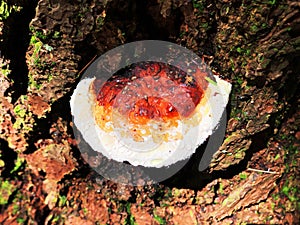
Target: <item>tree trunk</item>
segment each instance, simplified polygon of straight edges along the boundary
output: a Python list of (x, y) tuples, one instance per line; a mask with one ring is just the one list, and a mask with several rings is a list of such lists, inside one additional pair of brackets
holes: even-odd
[[(1, 65), (0, 78), (0, 196), (0, 224), (13, 224), (18, 221), (28, 224), (92, 224), (96, 223), (163, 224), (232, 223), (296, 223), (299, 218), (297, 179), (299, 163), (298, 151), (300, 135), (298, 130), (300, 124), (299, 103), (300, 39), (300, 5), (298, 1), (200, 0), (155, 0), (151, 1), (115, 0), (53, 1), (49, 0), (29, 1), (5, 1), (1, 5), (0, 26)], [(186, 167), (174, 177), (162, 184), (134, 187), (114, 183), (100, 177), (89, 168), (77, 149), (72, 129), (72, 120), (69, 107), (69, 99), (84, 71), (96, 57), (115, 47), (129, 42), (146, 39), (165, 40), (184, 46), (202, 57), (215, 73), (232, 83), (232, 90), (227, 110), (228, 114), (226, 136), (222, 145), (214, 155), (206, 171), (200, 173), (195, 165), (197, 159), (192, 159)], [(102, 158), (93, 157), (94, 161)]]

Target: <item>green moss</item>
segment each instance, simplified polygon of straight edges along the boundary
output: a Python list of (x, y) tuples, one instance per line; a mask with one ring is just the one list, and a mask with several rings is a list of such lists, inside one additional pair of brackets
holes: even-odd
[(259, 29), (256, 24), (255, 24), (251, 26), (250, 29), (251, 32), (256, 33)]
[(243, 180), (247, 179), (247, 174), (245, 173), (240, 173), (239, 176), (241, 180)]
[(242, 49), (239, 47), (235, 50), (239, 53), (242, 53)]
[(219, 191), (218, 189), (219, 194), (222, 194), (220, 195), (224, 194), (223, 185), (221, 182), (219, 185)]
[(100, 31), (102, 28), (105, 22), (105, 17), (100, 16), (96, 19), (96, 23), (97, 31)]
[(22, 223), (27, 220), (26, 218), (27, 210), (29, 210), (22, 205), (27, 203), (24, 202), (29, 202), (28, 196), (24, 196), (20, 189), (19, 191), (18, 189), (15, 194), (11, 204), (12, 204), (12, 208), (11, 212), (12, 216), (16, 217), (20, 224), (24, 224)]
[(16, 115), (20, 117), (24, 117), (26, 114), (26, 110), (22, 108), (22, 106), (21, 105), (17, 105), (16, 107), (15, 105), (14, 111)]
[(27, 219), (21, 218), (17, 218), (17, 223), (21, 224), (25, 224), (26, 220)]
[(163, 218), (159, 216), (154, 213), (153, 212), (153, 216), (154, 220), (155, 220), (161, 225), (165, 225), (166, 224), (166, 220)]
[(278, 160), (280, 158), (280, 154), (277, 154), (274, 159), (274, 160)]
[(298, 176), (293, 174), (299, 172), (295, 172), (298, 170), (297, 163), (298, 155), (299, 151), (298, 147), (294, 144), (296, 140), (294, 136), (285, 134), (279, 134), (279, 139), (284, 145), (285, 153), (284, 157), (285, 163), (285, 179), (279, 194), (280, 196), (284, 195), (287, 199), (284, 204), (283, 208), (287, 211), (292, 211), (296, 210), (300, 208), (300, 203), (299, 198), (300, 194), (298, 180), (296, 176)]
[(58, 202), (59, 207), (62, 207), (66, 205), (67, 201), (67, 197), (63, 195), (62, 196), (58, 196), (59, 198), (59, 204)]
[(241, 47), (237, 47), (236, 50), (236, 52), (243, 56), (243, 55), (248, 56), (251, 54), (251, 50), (247, 48)]
[(274, 5), (276, 5), (277, 1), (278, 0), (270, 0), (266, 3), (273, 6)]
[(299, 189), (297, 185), (296, 185), (294, 181), (297, 180), (295, 177), (291, 176), (284, 184), (280, 192), (284, 194), (288, 199), (289, 201), (286, 202), (285, 206), (285, 210), (289, 211), (293, 211), (298, 209), (300, 208), (299, 195)]
[(207, 29), (211, 28), (207, 22), (206, 23), (202, 23), (201, 26), (202, 28)]
[(131, 213), (130, 207), (131, 209), (131, 205), (128, 201), (125, 206), (126, 210), (126, 211), (128, 215), (125, 221), (126, 221), (126, 224), (133, 225), (137, 225), (137, 222), (136, 224), (135, 219), (134, 217)]
[(87, 216), (88, 212), (88, 209), (86, 208), (84, 208), (82, 209), (85, 216)]
[(9, 65), (3, 65), (5, 66), (1, 67), (1, 74), (2, 74), (6, 77), (8, 77), (9, 73), (10, 75), (11, 70), (9, 69)]
[(14, 204), (12, 208), (12, 214), (15, 215), (17, 214), (20, 209), (19, 205), (18, 204)]
[(26, 123), (26, 120), (27, 118), (32, 116), (32, 113), (27, 113), (27, 110), (21, 107), (23, 106), (21, 105), (20, 104), (15, 106), (14, 111), (17, 117), (16, 116), (16, 120), (13, 125), (13, 128), (17, 129), (21, 129), (29, 131), (33, 129)]
[(15, 162), (15, 166), (14, 167), (10, 172), (11, 173), (13, 173), (19, 170), (24, 163), (24, 158), (22, 158), (18, 157)]
[(185, 31), (181, 31), (179, 35), (179, 38), (182, 38), (187, 35), (187, 32)]
[[(40, 53), (43, 48), (44, 51), (51, 52), (53, 49), (53, 47), (49, 45), (44, 43), (48, 38), (49, 37), (41, 32), (35, 31), (32, 27), (33, 34), (31, 37), (30, 44), (33, 48), (33, 52), (31, 56), (31, 63), (36, 66), (39, 70), (43, 70), (46, 69), (51, 68), (52, 65), (48, 65), (42, 61), (40, 57)], [(56, 35), (58, 35), (57, 32)]]
[(235, 59), (231, 58), (230, 57), (231, 69), (234, 73), (235, 69), (235, 65), (234, 60)]
[(3, 181), (1, 178), (0, 183), (0, 205), (4, 205), (8, 203), (8, 200), (10, 196), (14, 191), (15, 190), (15, 186), (8, 181), (6, 180)]
[(0, 6), (0, 21), (6, 19), (9, 15), (10, 14), (7, 3), (3, 1), (2, 2)]
[(16, 107), (15, 105), (14, 111), (17, 116), (16, 120), (13, 125), (14, 130), (15, 129), (19, 129), (22, 128), (25, 124), (24, 117), (25, 119), (26, 114), (26, 110), (22, 108), (22, 106), (21, 105), (17, 105)]
[(55, 31), (52, 37), (55, 39), (61, 38), (61, 33), (57, 31)]
[(241, 149), (235, 150), (234, 157), (236, 159), (243, 159), (245, 155), (245, 150), (246, 152), (247, 148), (243, 148)]
[(206, 0), (192, 0), (193, 6), (195, 10), (196, 8), (197, 12), (198, 13), (202, 13), (204, 11), (205, 7), (204, 5), (205, 1)]
[(46, 36), (43, 32), (39, 31), (37, 31), (35, 32), (33, 37), (34, 37), (42, 41), (43, 41), (47, 40), (48, 36), (47, 38), (47, 34)]
[(52, 220), (52, 222), (54, 222), (55, 223), (60, 221), (61, 219), (60, 215), (55, 215)]
[(0, 10), (0, 21), (7, 19), (12, 12), (18, 12), (22, 10), (22, 7), (20, 6), (12, 5), (8, 5), (6, 1), (1, 1)]
[(34, 79), (31, 73), (29, 71), (28, 79), (29, 77), (29, 87), (34, 88), (38, 90), (40, 90), (40, 89), (42, 85), (37, 83)]
[(175, 188), (173, 192), (173, 196), (175, 197), (179, 197), (181, 194), (179, 189)]
[(40, 62), (39, 53), (43, 45), (43, 44), (36, 36), (32, 36), (30, 41), (30, 45), (34, 46), (33, 47), (33, 53), (31, 57), (32, 59), (32, 61), (34, 65), (38, 65)]

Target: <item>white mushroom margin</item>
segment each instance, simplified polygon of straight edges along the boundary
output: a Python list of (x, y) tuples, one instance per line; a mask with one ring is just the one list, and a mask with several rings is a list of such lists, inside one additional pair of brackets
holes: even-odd
[[(149, 151), (136, 151), (126, 145), (120, 140), (119, 135), (115, 132), (104, 132), (96, 123), (93, 113), (93, 108), (96, 103), (93, 96), (90, 92), (90, 85), (96, 78), (87, 78), (80, 81), (75, 90), (71, 98), (70, 105), (74, 123), (86, 142), (90, 145), (92, 149), (101, 153), (108, 158), (121, 162), (126, 161), (135, 166), (141, 165), (147, 167), (154, 167), (159, 168), (164, 166), (168, 166), (181, 160), (186, 159), (191, 156), (200, 145), (212, 134), (213, 130), (217, 127), (222, 114), (226, 107), (231, 89), (231, 84), (215, 75), (216, 83), (210, 82), (204, 96), (205, 104), (199, 104), (196, 109), (196, 116), (199, 116), (201, 122), (196, 126), (192, 126), (179, 122), (179, 127), (183, 133), (183, 138), (179, 140), (166, 142), (161, 142), (155, 149), (151, 148)], [(147, 145), (142, 148), (147, 150)], [(136, 143), (136, 147), (142, 143)]]

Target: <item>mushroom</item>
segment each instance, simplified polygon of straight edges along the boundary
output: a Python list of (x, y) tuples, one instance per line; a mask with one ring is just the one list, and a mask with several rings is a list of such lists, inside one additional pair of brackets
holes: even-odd
[(201, 67), (194, 65), (189, 65), (189, 73), (166, 63), (151, 61), (134, 63), (117, 72), (99, 87), (96, 77), (85, 78), (80, 81), (71, 98), (70, 105), (75, 124), (88, 144), (96, 151), (100, 152), (108, 158), (121, 162), (127, 161), (134, 166), (154, 167), (158, 168), (171, 165), (179, 161), (189, 158), (196, 150), (212, 133), (216, 127), (227, 104), (231, 88), (231, 84), (212, 74), (203, 63)]

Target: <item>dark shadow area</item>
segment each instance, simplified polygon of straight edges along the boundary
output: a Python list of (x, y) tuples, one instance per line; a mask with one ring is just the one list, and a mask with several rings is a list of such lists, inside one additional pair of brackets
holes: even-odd
[(30, 1), (23, 1), (21, 7), (23, 8), (18, 12), (13, 10), (7, 19), (4, 23), (3, 32), (3, 41), (0, 46), (1, 52), (5, 58), (10, 60), (10, 66), (11, 72), (9, 76), (14, 82), (12, 86), (6, 91), (6, 95), (11, 92), (12, 102), (14, 102), (18, 99), (20, 95), (26, 94), (28, 85), (28, 69), (25, 56), (30, 40), (30, 35), (29, 24), (35, 15), (35, 9), (37, 5), (38, 1), (36, 0)]
[(294, 101), (298, 100), (294, 99), (299, 97), (299, 83), (300, 59), (300, 52), (297, 54), (287, 56), (285, 56), (290, 58), (289, 61), (289, 67), (287, 67), (283, 73), (289, 74), (284, 82), (285, 82), (285, 85), (282, 85), (282, 81), (278, 82), (281, 87), (278, 91), (279, 97), (291, 102), (292, 105)]
[(178, 36), (180, 30), (180, 25), (183, 21), (183, 17), (182, 13), (179, 8), (173, 10), (167, 18), (163, 17), (160, 12), (161, 8), (159, 4), (155, 1), (151, 1), (143, 0), (138, 1), (128, 0), (130, 1), (122, 0), (114, 1), (109, 3), (107, 13), (108, 17), (107, 19), (112, 21), (117, 27), (126, 32), (126, 37), (128, 42), (150, 39), (153, 40), (161, 40), (170, 41), (173, 37)]
[(91, 36), (88, 36), (87, 38), (80, 42), (76, 43), (74, 50), (75, 50), (76, 55), (80, 55), (81, 56), (81, 60), (78, 63), (78, 70), (80, 73), (80, 75), (84, 74), (84, 72), (93, 59), (95, 59), (98, 53), (96, 47), (95, 47), (91, 45), (92, 39), (91, 41)]
[(39, 221), (40, 224), (46, 224), (45, 222), (51, 211), (48, 206), (49, 205), (45, 205), (44, 207), (37, 208), (37, 212), (35, 214), (35, 221)]
[(207, 173), (200, 171), (199, 170), (199, 164), (203, 156), (204, 151), (207, 145), (208, 141), (206, 141), (206, 142), (197, 148), (196, 151), (191, 157), (185, 166), (177, 173), (168, 179), (160, 183), (170, 188), (183, 188), (200, 189), (204, 187), (208, 182), (210, 177)]
[(230, 166), (225, 170), (219, 171), (213, 171), (211, 174), (214, 179), (220, 178), (225, 179), (230, 179), (234, 176), (246, 170), (248, 163), (251, 159), (254, 154), (259, 151), (267, 147), (267, 144), (269, 139), (272, 132), (273, 131), (271, 127), (267, 128), (267, 129), (255, 134), (251, 136), (252, 142), (249, 148), (245, 153), (245, 155), (243, 159), (237, 164)]
[(1, 159), (4, 161), (5, 165), (4, 169), (1, 172), (1, 177), (7, 178), (11, 176), (11, 172), (13, 169), (15, 165), (15, 162), (14, 162), (17, 158), (17, 154), (13, 149), (9, 148), (8, 143), (6, 140), (0, 138), (0, 139)]
[(199, 147), (194, 155), (190, 159), (189, 161), (181, 171), (169, 179), (161, 183), (171, 188), (186, 188), (196, 190), (194, 191), (200, 190), (204, 187), (209, 183), (216, 179), (220, 178), (225, 179), (230, 179), (236, 175), (243, 171), (247, 168), (247, 165), (253, 155), (253, 154), (266, 147), (267, 141), (271, 131), (271, 128), (260, 133), (256, 134), (252, 137), (252, 144), (246, 152), (244, 159), (240, 161), (240, 163), (230, 166), (226, 170), (214, 171), (210, 173), (206, 170), (200, 172), (198, 166), (203, 154), (203, 149), (205, 149), (205, 145)]

